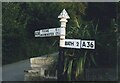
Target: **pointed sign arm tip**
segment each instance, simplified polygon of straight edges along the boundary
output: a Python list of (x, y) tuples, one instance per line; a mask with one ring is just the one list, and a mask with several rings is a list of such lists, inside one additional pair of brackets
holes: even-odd
[(59, 18), (63, 18), (70, 19), (70, 18), (66, 10), (64, 8), (63, 10), (58, 17)]

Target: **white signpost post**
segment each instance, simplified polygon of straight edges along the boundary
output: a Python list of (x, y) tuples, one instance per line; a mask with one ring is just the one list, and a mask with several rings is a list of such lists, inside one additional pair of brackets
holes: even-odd
[(95, 49), (95, 41), (93, 40), (88, 40), (74, 39), (65, 39), (66, 31), (65, 27), (66, 29), (66, 23), (68, 22), (67, 19), (71, 19), (70, 18), (68, 14), (65, 9), (60, 13), (61, 14), (57, 17), (60, 18), (61, 25), (60, 28), (56, 28), (44, 29), (35, 31), (35, 37), (45, 37), (56, 36), (60, 36), (60, 44), (59, 53), (58, 68), (58, 80), (62, 80), (63, 75), (62, 77), (62, 75), (64, 67), (64, 49), (62, 48), (71, 48), (82, 49), (80, 48), (85, 49)]
[(62, 74), (64, 71), (64, 58), (65, 60), (64, 54), (64, 50), (62, 46), (64, 40), (65, 40), (66, 31), (65, 27), (66, 29), (66, 23), (68, 22), (67, 19), (71, 19), (70, 18), (68, 14), (65, 9), (60, 13), (61, 14), (57, 17), (60, 18), (61, 25), (62, 26), (60, 27), (64, 29), (63, 33), (64, 34), (60, 36), (60, 44), (59, 51), (58, 64), (58, 70), (57, 68), (58, 72), (58, 75), (57, 73), (58, 76), (57, 75), (59, 82), (60, 80), (61, 82), (63, 78), (63, 74)]

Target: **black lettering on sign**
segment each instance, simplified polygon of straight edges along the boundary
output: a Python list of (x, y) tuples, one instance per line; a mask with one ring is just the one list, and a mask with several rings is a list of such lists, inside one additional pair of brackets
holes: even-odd
[(73, 45), (74, 47), (74, 42), (70, 42), (72, 46)]
[(51, 36), (54, 36), (54, 33), (51, 33)]
[(66, 41), (65, 40), (65, 45), (74, 46), (74, 42)]
[(86, 45), (84, 41), (82, 45), (84, 47), (86, 47)]
[(87, 47), (90, 47), (90, 42), (86, 42), (88, 43)]
[(43, 35), (46, 36), (46, 34)]
[(88, 47), (94, 48), (93, 47), (93, 42), (87, 42), (88, 44), (87, 48)]
[(57, 35), (59, 35), (59, 32), (54, 33)]
[(68, 45), (68, 43), (69, 42), (65, 41), (65, 45)]
[(41, 31), (43, 32), (49, 32), (49, 29), (45, 29), (43, 30)]
[(94, 44), (93, 46), (93, 42), (91, 42), (91, 48), (93, 48)]
[(58, 30), (56, 27), (55, 29), (56, 33)]
[(76, 42), (76, 46), (79, 46), (79, 42)]

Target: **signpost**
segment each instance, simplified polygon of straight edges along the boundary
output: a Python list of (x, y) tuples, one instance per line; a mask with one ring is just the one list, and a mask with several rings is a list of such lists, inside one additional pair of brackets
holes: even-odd
[(57, 75), (59, 81), (62, 81), (64, 78), (63, 74), (64, 70), (64, 60), (65, 58), (64, 53), (64, 49), (61, 45), (65, 39), (66, 31), (65, 27), (66, 29), (66, 23), (68, 22), (67, 19), (71, 19), (70, 18), (68, 14), (65, 9), (60, 13), (61, 14), (57, 17), (60, 18), (61, 25), (61, 29), (62, 27), (65, 31), (64, 30), (63, 35), (60, 36), (60, 45), (59, 50), (58, 63), (58, 75), (57, 73), (58, 77)]
[(88, 40), (74, 39), (65, 39), (66, 31), (66, 23), (68, 22), (67, 19), (71, 19), (70, 18), (68, 14), (65, 9), (60, 13), (61, 14), (57, 17), (60, 18), (61, 25), (60, 28), (56, 28), (44, 29), (35, 31), (35, 37), (45, 37), (56, 36), (60, 36), (60, 40), (59, 47), (60, 45), (59, 50), (58, 65), (57, 73), (58, 72), (57, 76), (59, 81), (61, 81), (65, 78), (63, 78), (64, 62), (64, 58), (65, 60), (64, 55), (64, 48), (69, 48), (84, 49), (95, 49), (95, 41), (93, 40)]

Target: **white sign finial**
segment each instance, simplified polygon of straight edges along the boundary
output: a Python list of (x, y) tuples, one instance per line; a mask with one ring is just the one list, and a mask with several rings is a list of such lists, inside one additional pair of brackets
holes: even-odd
[(59, 18), (63, 18), (70, 19), (70, 18), (66, 10), (64, 8), (63, 10), (58, 17)]

